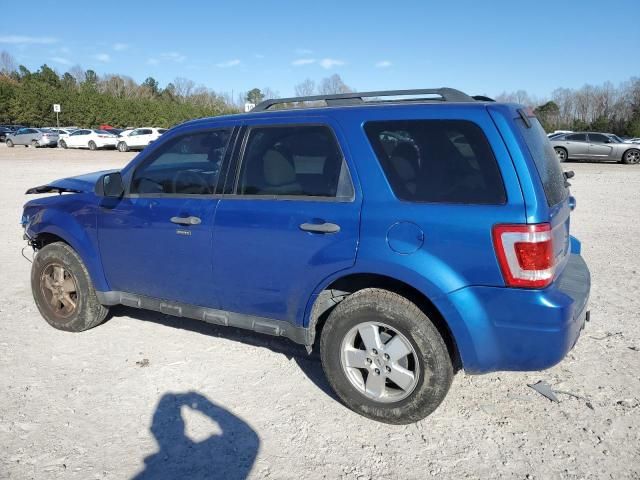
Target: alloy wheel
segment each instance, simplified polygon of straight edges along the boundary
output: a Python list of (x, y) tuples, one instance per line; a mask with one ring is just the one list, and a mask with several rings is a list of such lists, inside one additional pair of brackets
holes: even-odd
[(62, 265), (57, 263), (51, 263), (42, 272), (40, 280), (41, 293), (46, 301), (46, 305), (54, 316), (59, 319), (66, 319), (73, 315), (77, 308), (78, 300), (78, 292), (77, 283), (71, 272)]
[(625, 154), (625, 162), (629, 164), (635, 164), (640, 163), (640, 150), (631, 150)]
[(344, 372), (349, 381), (360, 393), (377, 402), (387, 403), (400, 401), (410, 395), (416, 387), (419, 379), (419, 364), (416, 352), (412, 344), (404, 335), (388, 325), (378, 322), (366, 322), (355, 326), (347, 333), (342, 342), (341, 349), (341, 364)]

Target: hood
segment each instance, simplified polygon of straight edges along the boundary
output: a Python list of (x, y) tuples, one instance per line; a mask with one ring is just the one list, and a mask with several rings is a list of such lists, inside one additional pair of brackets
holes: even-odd
[(58, 193), (68, 192), (71, 193), (87, 193), (94, 192), (95, 185), (99, 177), (107, 173), (111, 173), (118, 170), (105, 170), (91, 173), (78, 176), (65, 178), (53, 181), (47, 184), (30, 188), (24, 193), (29, 194)]

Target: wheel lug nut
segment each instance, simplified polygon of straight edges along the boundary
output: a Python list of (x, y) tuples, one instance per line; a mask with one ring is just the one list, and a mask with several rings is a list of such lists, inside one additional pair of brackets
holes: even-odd
[(373, 355), (377, 355), (378, 353), (379, 352), (375, 349), (372, 349), (372, 353)]
[(372, 362), (372, 359), (370, 358), (366, 358), (366, 362), (369, 364), (373, 363)]
[(376, 375), (379, 375), (380, 373), (380, 371), (377, 367), (374, 371)]
[(385, 367), (386, 372), (389, 372), (387, 373), (391, 372), (391, 368), (388, 366)]
[(384, 359), (388, 361), (390, 358), (390, 356), (386, 353), (383, 355)]

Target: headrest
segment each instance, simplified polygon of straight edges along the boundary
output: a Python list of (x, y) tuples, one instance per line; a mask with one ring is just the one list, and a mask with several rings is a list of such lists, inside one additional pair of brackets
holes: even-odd
[(290, 161), (281, 153), (275, 150), (271, 149), (264, 154), (263, 161), (264, 177), (267, 183), (271, 186), (278, 186), (290, 184), (296, 182), (296, 176), (294, 168)]

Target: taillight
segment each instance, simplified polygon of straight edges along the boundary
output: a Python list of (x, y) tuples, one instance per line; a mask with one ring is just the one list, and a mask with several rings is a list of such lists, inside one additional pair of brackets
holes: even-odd
[(547, 223), (542, 224), (528, 225), (519, 224), (513, 225), (497, 225), (493, 227), (493, 243), (502, 273), (506, 284), (511, 287), (534, 288), (544, 288), (552, 282), (555, 272), (555, 262), (551, 226)]

